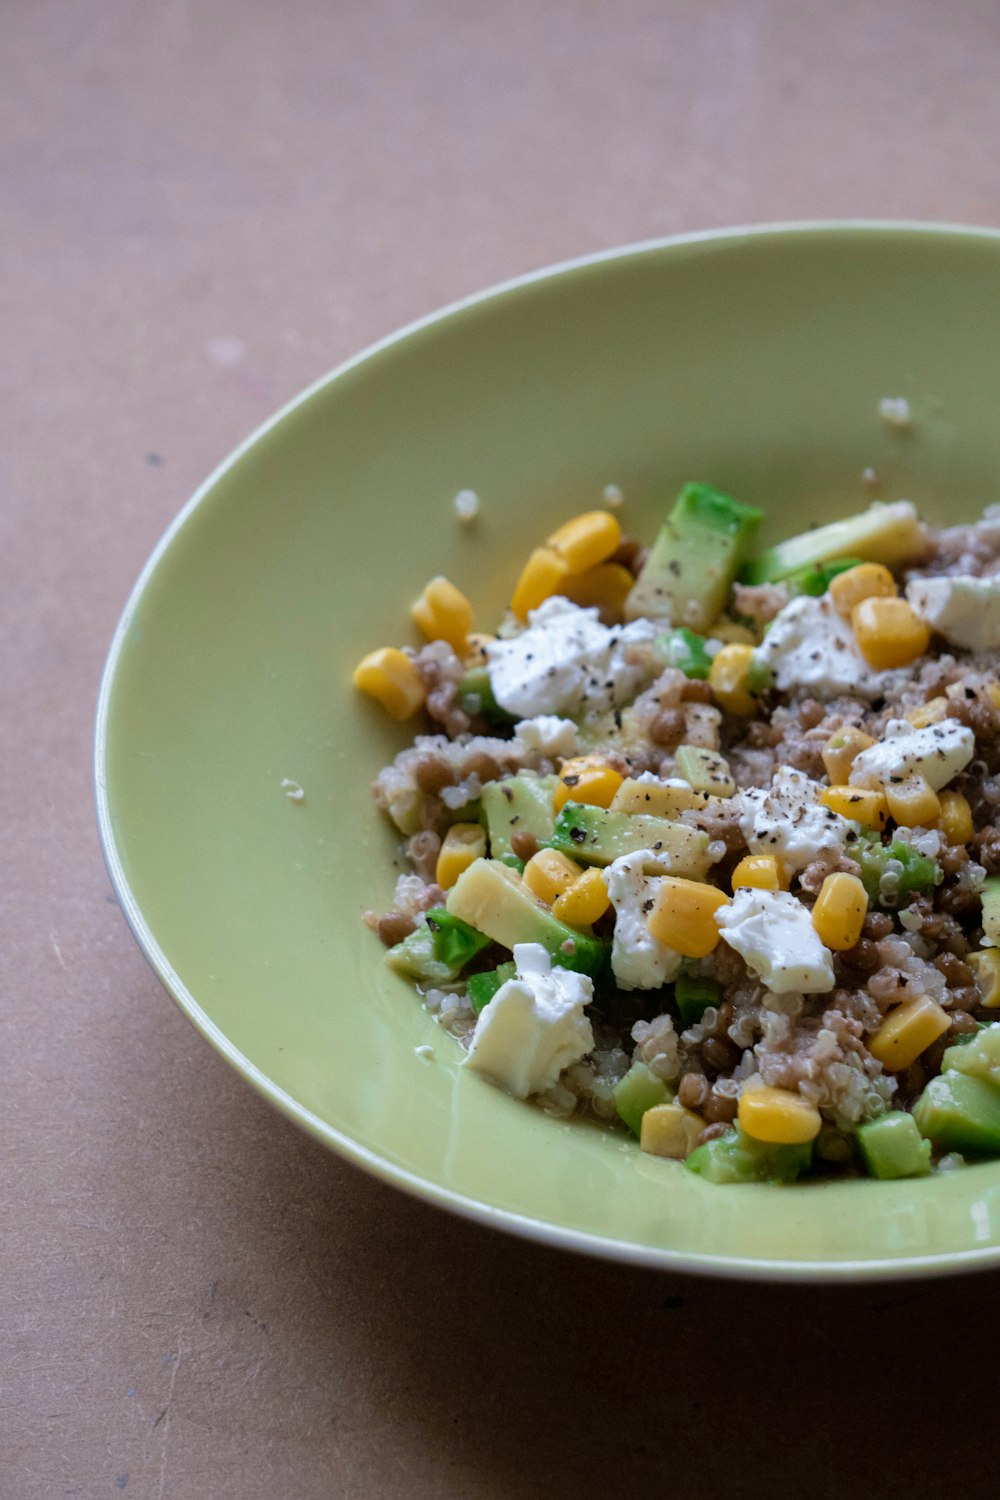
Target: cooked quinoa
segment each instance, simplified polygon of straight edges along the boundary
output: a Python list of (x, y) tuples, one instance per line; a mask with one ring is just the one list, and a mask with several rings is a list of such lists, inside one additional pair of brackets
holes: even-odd
[(494, 635), (474, 634), (470, 603), (445, 579), (432, 579), (413, 612), (429, 640), (420, 650), (372, 652), (354, 679), (398, 717), (421, 716), (421, 732), (374, 780), (374, 799), (398, 830), (407, 862), (388, 911), (365, 917), (473, 1069), (554, 1115), (589, 1114), (638, 1136), (643, 1150), (682, 1160), (714, 1181), (793, 1180), (800, 1174), (866, 1170), (877, 1177), (920, 1176), (938, 1162), (1000, 1150), (1000, 918), (991, 884), (1000, 864), (1000, 507), (972, 525), (935, 530), (902, 501), (755, 552), (758, 512), (703, 486), (688, 486), (649, 551), (606, 510), (575, 517), (532, 554)]

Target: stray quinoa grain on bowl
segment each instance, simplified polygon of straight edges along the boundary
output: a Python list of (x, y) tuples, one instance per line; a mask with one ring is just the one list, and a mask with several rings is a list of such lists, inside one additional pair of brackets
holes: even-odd
[(641, 1149), (722, 1184), (861, 1172), (882, 1179), (917, 1177), (1000, 1151), (1000, 507), (972, 525), (935, 531), (902, 499), (757, 550), (761, 512), (704, 484), (686, 485), (649, 549), (625, 536), (610, 508), (574, 516), (530, 553), (494, 634), (477, 631), (471, 602), (445, 577), (432, 578), (411, 611), (428, 644), (372, 651), (356, 668), (354, 682), (396, 718), (420, 722), (414, 742), (377, 776), (373, 795), (404, 841), (409, 871), (398, 879), (392, 910), (365, 918), (386, 945), (385, 962), (410, 981), (483, 1078), (559, 1117), (585, 1112), (636, 1136)]

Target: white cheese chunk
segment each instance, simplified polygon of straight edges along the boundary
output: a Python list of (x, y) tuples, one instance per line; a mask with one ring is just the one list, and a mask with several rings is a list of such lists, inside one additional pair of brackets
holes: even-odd
[(539, 715), (531, 718), (522, 720), (515, 725), (515, 736), (528, 751), (549, 759), (568, 758), (576, 755), (579, 749), (578, 728), (571, 720), (551, 715)]
[(650, 851), (641, 851), (617, 858), (604, 872), (604, 879), (616, 916), (611, 955), (612, 971), (621, 989), (640, 990), (657, 988), (675, 978), (681, 967), (681, 956), (664, 945), (649, 932), (647, 922), (662, 877), (645, 874), (645, 867), (656, 863), (656, 855)]
[(935, 791), (942, 789), (969, 764), (975, 752), (975, 738), (972, 730), (953, 717), (920, 729), (901, 719), (889, 720), (880, 741), (859, 754), (852, 765), (849, 780), (852, 786), (874, 789), (916, 775), (923, 776)]
[(752, 854), (775, 854), (790, 873), (802, 870), (824, 848), (842, 847), (858, 835), (858, 825), (821, 804), (818, 799), (823, 788), (802, 772), (782, 766), (774, 775), (770, 788), (750, 788), (740, 794), (741, 811), (740, 826)]
[(930, 627), (952, 645), (971, 651), (988, 651), (1000, 649), (1000, 577), (982, 578), (964, 575), (948, 577), (931, 577), (914, 580), (906, 586), (906, 598)]
[(870, 698), (883, 695), (908, 675), (905, 670), (877, 671), (868, 664), (858, 647), (852, 630), (837, 612), (828, 594), (817, 597), (803, 595), (792, 599), (775, 617), (757, 651), (758, 658), (773, 670), (776, 688), (783, 692), (803, 689), (822, 701), (844, 693)]
[(517, 1098), (525, 1098), (554, 1086), (562, 1072), (593, 1049), (595, 1038), (583, 1008), (594, 998), (590, 977), (554, 966), (550, 956), (539, 943), (514, 946), (516, 977), (503, 984), (479, 1015), (464, 1063), (487, 1076)]
[(488, 642), (486, 650), (490, 680), (496, 702), (509, 713), (529, 718), (538, 715), (573, 715), (606, 711), (631, 700), (657, 672), (652, 652), (643, 662), (630, 661), (628, 648), (655, 640), (658, 627), (649, 620), (638, 620), (621, 627), (605, 627), (599, 620), (597, 608), (581, 608), (560, 597), (553, 597), (529, 614), (529, 624), (518, 636)]
[(832, 956), (817, 935), (808, 909), (790, 893), (740, 887), (728, 905), (715, 913), (723, 939), (744, 958), (748, 966), (769, 990), (776, 994), (795, 993), (806, 994), (825, 993), (833, 989), (835, 980)]

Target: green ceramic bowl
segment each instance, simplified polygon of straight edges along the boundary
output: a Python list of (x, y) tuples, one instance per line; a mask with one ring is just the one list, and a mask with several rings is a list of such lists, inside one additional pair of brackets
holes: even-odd
[[(920, 226), (815, 225), (720, 233), (630, 248), (543, 272), (445, 311), (380, 344), (302, 395), (238, 450), (197, 493), (164, 538), (136, 586), (112, 645), (98, 711), (96, 768), (100, 828), (114, 885), (139, 943), (169, 991), (212, 1044), (263, 1096), (344, 1157), (430, 1202), (551, 1244), (674, 1270), (825, 1280), (939, 1273), (1000, 1263), (1000, 1161), (913, 1183), (857, 1181), (789, 1188), (714, 1188), (610, 1131), (552, 1120), (459, 1068), (459, 1049), (385, 966), (360, 914), (387, 905), (397, 872), (394, 839), (367, 795), (372, 776), (407, 737), (351, 689), (350, 669), (373, 646), (413, 640), (407, 606), (429, 576), (443, 571), (468, 592), (487, 628), (506, 600), (525, 552), (567, 515), (598, 504), (608, 482), (623, 487), (627, 529), (650, 537), (682, 481), (701, 478), (765, 508), (770, 538), (865, 505), (863, 470), (876, 469), (886, 498), (909, 496), (932, 517), (970, 517), (1000, 496), (1000, 235)], [(879, 420), (883, 396), (908, 397), (915, 423), (904, 432)], [(459, 526), (451, 502), (460, 488), (477, 490), (483, 507), (476, 527)], [(286, 796), (285, 777), (305, 789), (300, 803)]]

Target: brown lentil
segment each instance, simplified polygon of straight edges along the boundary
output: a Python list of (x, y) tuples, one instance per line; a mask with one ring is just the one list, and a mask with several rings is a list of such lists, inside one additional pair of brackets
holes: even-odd
[(738, 1100), (730, 1096), (719, 1094), (713, 1090), (703, 1107), (701, 1112), (710, 1124), (729, 1124), (736, 1118), (738, 1107)]
[(515, 855), (526, 863), (538, 852), (539, 844), (536, 836), (525, 830), (516, 830), (511, 836), (511, 849)]
[(691, 1110), (700, 1111), (709, 1096), (709, 1086), (707, 1080), (703, 1075), (696, 1073), (686, 1073), (680, 1080), (677, 1097), (680, 1104)]
[(718, 1138), (726, 1134), (729, 1128), (729, 1123), (722, 1121), (718, 1121), (708, 1125), (702, 1130), (697, 1139), (696, 1145), (701, 1145)]
[(648, 728), (649, 738), (655, 743), (662, 746), (668, 746), (678, 743), (684, 734), (685, 722), (683, 714), (678, 709), (662, 709), (652, 719)]
[(385, 946), (391, 947), (401, 942), (411, 933), (415, 930), (417, 925), (413, 919), (398, 911), (390, 911), (378, 918), (377, 927), (378, 936)]
[(454, 772), (443, 756), (437, 755), (432, 752), (424, 752), (417, 761), (414, 772), (414, 778), (420, 791), (433, 795), (454, 782)]

